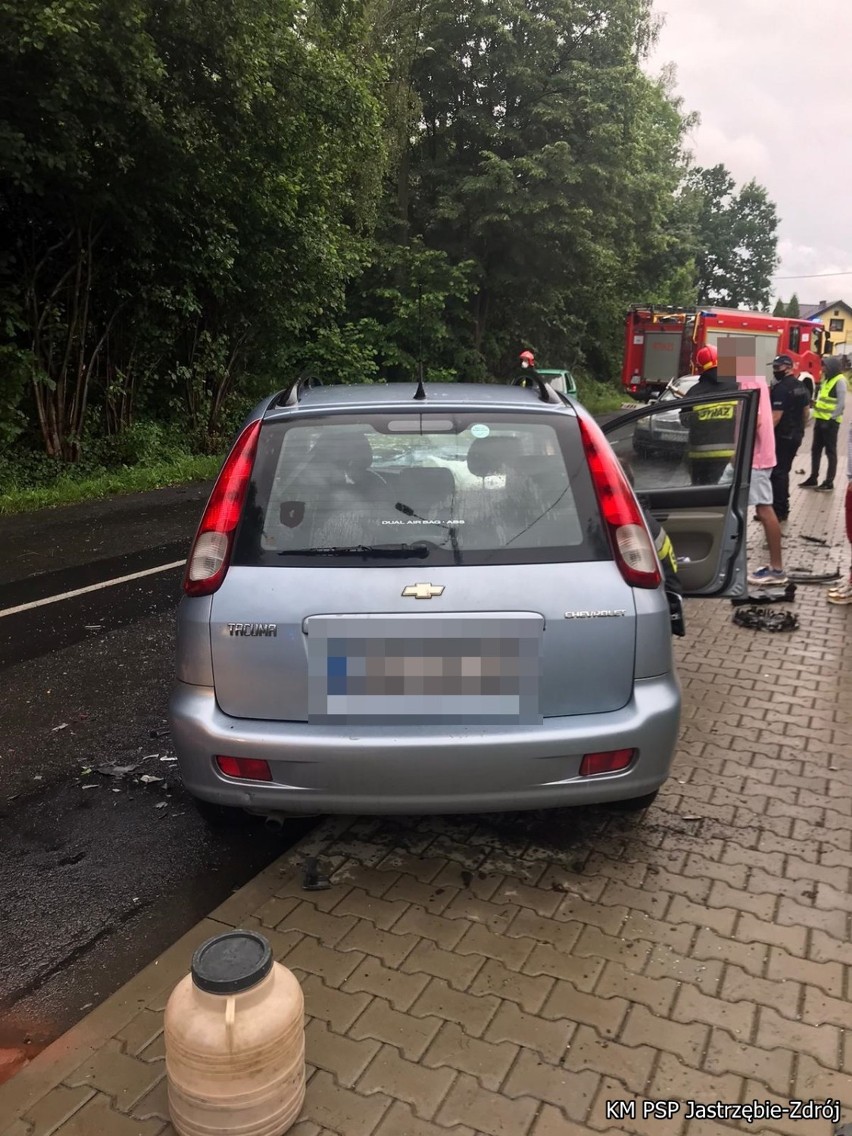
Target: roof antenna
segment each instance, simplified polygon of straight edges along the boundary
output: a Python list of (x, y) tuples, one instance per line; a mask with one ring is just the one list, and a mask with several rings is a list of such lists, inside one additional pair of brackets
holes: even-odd
[(425, 400), (427, 396), (425, 390), (423, 380), (423, 358), (422, 335), (422, 284), (418, 284), (418, 291), (418, 384), (417, 389), (413, 397), (416, 400)]

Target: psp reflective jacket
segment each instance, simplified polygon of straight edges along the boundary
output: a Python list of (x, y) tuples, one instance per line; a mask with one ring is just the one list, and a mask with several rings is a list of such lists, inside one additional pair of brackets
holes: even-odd
[[(711, 460), (731, 460), (735, 451), (736, 402), (732, 400), (721, 400), (716, 403), (707, 403), (700, 407), (680, 412), (682, 421), (689, 431), (687, 455), (690, 461)], [(739, 388), (735, 379), (722, 379), (705, 374), (692, 389), (689, 397), (697, 397), (717, 393), (722, 396), (725, 391), (735, 391)]]

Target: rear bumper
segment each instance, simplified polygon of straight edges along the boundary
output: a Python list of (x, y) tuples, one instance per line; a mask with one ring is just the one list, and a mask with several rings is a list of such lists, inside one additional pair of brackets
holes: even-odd
[[(592, 804), (638, 797), (656, 790), (667, 778), (676, 745), (680, 714), (680, 688), (674, 673), (635, 682), (633, 699), (621, 710), (605, 714), (546, 719), (541, 725), (491, 728), (313, 726), (302, 722), (253, 721), (226, 717), (217, 706), (213, 689), (176, 682), (170, 704), (170, 721), (182, 778), (189, 793), (210, 802), (245, 808), (296, 813), (393, 814), (495, 812)], [(213, 762), (215, 754), (266, 759), (272, 769), (273, 782), (246, 782), (224, 777)], [(638, 755), (627, 770), (580, 779), (579, 766), (585, 752), (634, 748)]]

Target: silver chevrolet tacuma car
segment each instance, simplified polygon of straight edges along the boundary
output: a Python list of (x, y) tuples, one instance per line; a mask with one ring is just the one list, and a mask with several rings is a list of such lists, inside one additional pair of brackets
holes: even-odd
[(521, 385), (399, 384), (327, 387), (302, 380), (254, 408), (222, 468), (189, 555), (178, 619), (177, 677), (170, 706), (172, 732), (184, 785), (202, 805), (237, 807), (260, 813), (444, 813), (530, 809), (612, 802), (631, 809), (648, 806), (669, 773), (678, 734), (681, 695), (673, 661), (670, 609), (646, 515), (660, 519), (675, 546), (685, 595), (734, 595), (744, 591), (747, 497), (756, 404), (754, 392), (724, 393), (736, 406), (735, 474), (721, 485), (691, 485), (688, 461), (647, 462), (633, 452), (635, 424), (669, 406), (633, 410), (602, 428), (579, 406), (537, 377)]

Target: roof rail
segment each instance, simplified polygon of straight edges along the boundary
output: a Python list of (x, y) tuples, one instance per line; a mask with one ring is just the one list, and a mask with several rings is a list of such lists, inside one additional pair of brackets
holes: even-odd
[(537, 386), (539, 394), (540, 401), (551, 404), (563, 405), (563, 402), (555, 390), (537, 374), (533, 372), (527, 375), (522, 375), (517, 377), (512, 381), (511, 385), (525, 387), (531, 382)]
[(304, 391), (313, 387), (323, 385), (322, 380), (307, 372), (303, 372), (290, 387), (280, 392), (273, 400), (272, 407), (293, 406), (298, 405)]

